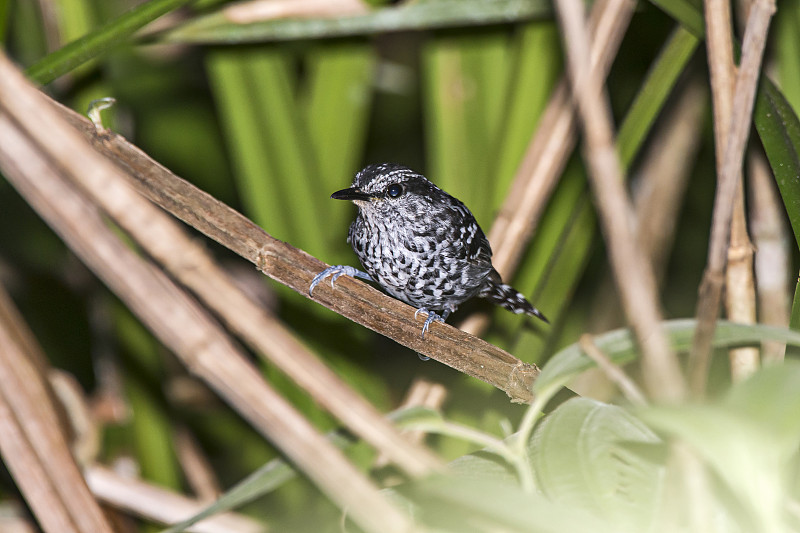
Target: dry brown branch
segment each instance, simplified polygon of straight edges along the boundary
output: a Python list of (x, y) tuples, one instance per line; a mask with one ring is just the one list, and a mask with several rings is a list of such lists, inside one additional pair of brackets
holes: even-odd
[(699, 149), (704, 113), (707, 103), (707, 92), (698, 80), (693, 80), (677, 94), (677, 100), (653, 134), (653, 142), (643, 155), (634, 195), (637, 241), (651, 262), (658, 282), (662, 279), (671, 250), (687, 183)]
[[(717, 168), (721, 168), (730, 125), (736, 68), (733, 57), (731, 14), (729, 0), (710, 0), (705, 3), (705, 12), (708, 22), (707, 43), (713, 100), (715, 139), (715, 149)], [(737, 322), (750, 323), (755, 322), (755, 293), (752, 268), (753, 250), (747, 231), (743, 189), (740, 177), (731, 223), (725, 285), (727, 289), (725, 302), (728, 318)], [(731, 373), (734, 380), (740, 380), (756, 370), (758, 363), (758, 351), (753, 347), (730, 350)]]
[[(133, 253), (107, 227), (94, 206), (61, 176), (70, 157), (86, 157), (85, 149), (79, 144), (67, 145), (70, 150), (64, 154), (64, 142), (76, 135), (42, 100), (42, 96), (28, 85), (4, 58), (0, 55), (0, 135), (5, 140), (0, 147), (0, 163), (7, 178), (73, 250), (184, 363), (189, 369), (204, 379), (308, 476), (318, 487), (368, 531), (408, 531), (410, 519), (391, 505), (372, 483), (359, 472), (282, 397), (266, 384), (257, 370), (231, 342), (221, 328), (162, 272)], [(27, 135), (32, 127), (42, 129), (40, 112), (48, 119), (44, 128), (55, 136), (48, 145), (36, 145)], [(88, 174), (104, 171), (100, 176), (108, 180), (116, 170), (83, 165), (82, 171)], [(10, 95), (21, 120), (26, 121), (25, 127), (12, 120), (8, 104)]]
[[(788, 327), (790, 310), (791, 250), (789, 232), (785, 218), (783, 205), (766, 158), (761, 150), (751, 150), (749, 158), (749, 178), (750, 218), (753, 237), (756, 249), (755, 266), (760, 321), (766, 324), (784, 327)], [(774, 363), (783, 361), (786, 347), (784, 343), (764, 342), (762, 348), (764, 363)]]
[[(245, 217), (167, 170), (116, 133), (98, 137), (92, 125), (77, 114), (59, 106), (61, 111), (75, 127), (94, 143), (96, 149), (111, 158), (126, 171), (126, 176), (139, 192), (181, 220), (258, 266), (268, 276), (307, 297), (310, 280), (327, 266), (308, 254), (272, 237)], [(420, 353), (503, 390), (513, 401), (528, 402), (532, 398), (530, 388), (539, 371), (537, 367), (524, 363), (506, 352), (480, 339), (442, 323), (433, 323), (424, 340), (420, 338), (421, 322), (414, 318), (414, 309), (356, 280), (342, 277), (332, 290), (329, 283), (322, 283), (315, 289), (314, 300), (338, 313)]]
[(80, 531), (73, 522), (68, 510), (53, 486), (17, 419), (12, 412), (3, 392), (0, 396), (0, 431), (4, 437), (0, 441), (0, 453), (6, 466), (43, 530), (48, 533), (71, 533)]
[[(176, 222), (134, 191), (126, 182), (125, 173), (92, 149), (81, 135), (65, 123), (59, 135), (62, 156), (59, 160), (92, 199), (137, 241), (147, 253), (158, 260), (177, 279), (196, 293), (205, 304), (223, 318), (231, 329), (241, 335), (259, 353), (264, 354), (356, 434), (375, 446), (411, 476), (423, 475), (440, 466), (439, 462), (427, 449), (407, 442), (399, 436), (399, 432), (368, 403), (309, 351), (277, 320), (245, 295), (216, 264), (210, 256), (197, 242), (190, 238)], [(44, 146), (53, 133), (48, 114), (59, 117), (50, 105), (43, 109), (15, 109), (15, 113), (31, 122), (28, 133)], [(204, 217), (205, 213), (198, 209), (197, 216)], [(95, 168), (95, 172), (87, 172), (86, 168)]]
[[(563, 79), (556, 88), (539, 122), (539, 126), (525, 154), (504, 202), (491, 228), (488, 237), (493, 249), (493, 264), (504, 279), (509, 279), (518, 265), (527, 244), (536, 227), (548, 200), (575, 145), (575, 114), (569, 95), (567, 79)], [(591, 63), (593, 71), (597, 71), (605, 78), (624, 34), (636, 3), (630, 0), (599, 0), (594, 4), (590, 18), (592, 37)], [(463, 330), (479, 336), (488, 324), (488, 315), (476, 314), (467, 318), (460, 326)]]
[[(775, 9), (774, 1), (766, 0), (754, 3), (749, 16), (744, 38), (741, 66), (736, 78), (732, 103), (730, 124), (727, 130), (723, 161), (718, 167), (718, 182), (715, 198), (707, 265), (700, 288), (697, 309), (698, 323), (690, 356), (689, 378), (691, 389), (695, 395), (702, 395), (705, 390), (711, 354), (711, 342), (718, 315), (727, 257), (734, 203), (741, 179), (741, 170), (746, 142), (749, 135), (752, 112), (762, 56), (771, 17)], [(712, 11), (706, 18), (710, 33), (715, 31), (714, 24), (729, 24), (729, 20), (717, 20), (718, 14)], [(727, 60), (719, 60), (713, 54), (728, 54), (724, 50), (719, 52), (710, 48), (709, 61), (712, 66)], [(715, 103), (718, 96), (715, 89), (714, 93)]]
[[(652, 264), (657, 283), (660, 287), (672, 247), (678, 216), (692, 167), (700, 146), (700, 138), (706, 103), (706, 91), (698, 80), (694, 80), (679, 92), (675, 105), (668, 110), (653, 132), (653, 139), (643, 156), (634, 185), (633, 199), (635, 212), (637, 242)], [(594, 299), (590, 331), (602, 332), (619, 326), (622, 316), (614, 307), (617, 301), (612, 279), (606, 279)]]
[[(163, 524), (171, 524), (190, 518), (204, 509), (208, 503), (201, 500), (193, 500), (184, 496), (141, 480), (126, 478), (105, 467), (96, 465), (88, 468), (86, 472), (86, 478), (90, 488), (97, 498), (112, 507), (120, 509), (140, 517)], [(267, 530), (265, 525), (245, 516), (231, 513), (224, 513), (205, 519), (186, 531), (201, 533), (263, 533)]]
[(218, 481), (211, 464), (197, 441), (186, 427), (177, 427), (174, 436), (176, 454), (187, 482), (198, 501), (209, 503), (217, 499), (222, 492)]
[(590, 170), (590, 183), (595, 199), (595, 203), (609, 250), (610, 261), (624, 310), (642, 352), (645, 382), (650, 394), (658, 400), (676, 401), (684, 395), (685, 386), (677, 359), (670, 349), (662, 327), (655, 279), (651, 265), (637, 246), (632, 226), (633, 210), (624, 187), (622, 173), (613, 139), (612, 123), (607, 100), (602, 88), (602, 78), (589, 68), (589, 45), (581, 0), (559, 0), (556, 5), (566, 49), (571, 82), (586, 140), (586, 156)]
[(4, 290), (0, 289), (0, 396), (0, 450), (4, 461), (41, 525), (49, 533), (76, 532), (99, 533), (112, 531), (96, 501), (90, 493), (70, 452), (51, 398), (41, 360), (35, 363), (41, 352), (13, 307)]
[[(740, 176), (734, 204), (730, 233), (730, 243), (727, 254), (727, 266), (725, 272), (725, 306), (728, 319), (735, 322), (753, 324), (756, 318), (755, 291), (753, 272), (754, 249), (748, 234), (744, 197), (744, 187)], [(745, 347), (729, 350), (731, 377), (734, 382), (742, 381), (757, 370), (760, 362), (759, 350), (755, 347)]]
[[(657, 283), (660, 287), (672, 249), (678, 213), (682, 204), (687, 183), (699, 149), (701, 145), (699, 141), (707, 103), (706, 89), (698, 80), (693, 80), (678, 93), (675, 105), (665, 112), (652, 134), (652, 141), (642, 156), (637, 177), (634, 181), (633, 201), (636, 214), (636, 233), (638, 245), (649, 259), (653, 267)], [(609, 274), (604, 280), (594, 297), (589, 328), (590, 332), (603, 332), (620, 326), (624, 322), (613, 280)], [(609, 401), (616, 390), (598, 368), (577, 377), (570, 385), (570, 389), (583, 396)]]

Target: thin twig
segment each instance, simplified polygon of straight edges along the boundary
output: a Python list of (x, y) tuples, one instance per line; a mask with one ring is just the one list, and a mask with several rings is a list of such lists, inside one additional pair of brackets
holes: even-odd
[(188, 485), (198, 500), (210, 503), (217, 499), (222, 492), (219, 482), (209, 459), (204, 453), (198, 442), (186, 426), (179, 426), (174, 433), (175, 451)]
[(711, 354), (711, 342), (719, 310), (730, 235), (730, 228), (735, 197), (741, 178), (741, 170), (746, 142), (749, 135), (751, 118), (761, 61), (770, 20), (775, 8), (774, 2), (767, 0), (755, 3), (751, 10), (744, 38), (741, 66), (736, 79), (731, 118), (722, 165), (718, 169), (718, 182), (715, 199), (707, 265), (700, 288), (697, 309), (698, 326), (696, 330), (690, 355), (689, 377), (691, 389), (695, 395), (702, 395), (705, 390)]
[(675, 401), (684, 395), (685, 386), (677, 359), (670, 349), (661, 322), (655, 278), (651, 266), (635, 243), (635, 236), (632, 228), (633, 210), (624, 188), (621, 169), (614, 144), (610, 113), (607, 100), (603, 92), (601, 77), (590, 71), (588, 37), (584, 21), (583, 6), (580, 0), (559, 0), (556, 4), (566, 48), (572, 85), (586, 139), (586, 154), (590, 169), (590, 180), (599, 216), (609, 249), (610, 261), (627, 319), (635, 334), (643, 356), (644, 375), (649, 393), (656, 399)]
[[(121, 509), (143, 518), (167, 525), (179, 522), (197, 514), (207, 506), (207, 502), (195, 500), (138, 479), (126, 478), (105, 467), (95, 465), (87, 468), (86, 479), (93, 493), (101, 500), (112, 507)], [(265, 531), (265, 525), (243, 515), (231, 513), (215, 515), (199, 522), (186, 531), (207, 533), (253, 533)]]
[[(568, 81), (565, 77), (557, 86), (539, 122), (537, 131), (528, 147), (504, 202), (491, 228), (488, 237), (493, 249), (493, 264), (504, 279), (509, 279), (517, 267), (570, 155), (574, 148), (576, 140), (576, 126), (574, 109), (569, 96)], [(637, 3), (630, 0), (598, 0), (593, 6), (590, 21), (592, 37), (591, 63), (593, 72), (597, 72), (605, 79)], [(460, 326), (463, 330), (478, 336), (488, 326), (488, 316), (476, 314), (467, 318)]]
[(647, 401), (643, 393), (630, 377), (603, 352), (595, 344), (592, 336), (588, 334), (583, 334), (579, 340), (579, 344), (583, 352), (598, 364), (599, 367), (611, 381), (617, 385), (620, 390), (631, 403), (635, 405), (645, 405)]

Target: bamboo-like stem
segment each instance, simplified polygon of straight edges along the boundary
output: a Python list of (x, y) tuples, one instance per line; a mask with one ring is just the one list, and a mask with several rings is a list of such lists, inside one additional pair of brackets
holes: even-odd
[(655, 279), (651, 265), (637, 245), (632, 227), (633, 209), (624, 189), (621, 168), (614, 143), (608, 103), (603, 91), (601, 77), (590, 70), (588, 36), (584, 21), (583, 6), (579, 0), (559, 0), (556, 4), (566, 48), (571, 82), (586, 140), (586, 155), (590, 169), (590, 182), (599, 216), (609, 249), (610, 261), (625, 313), (639, 344), (642, 354), (645, 381), (649, 393), (656, 399), (664, 401), (676, 401), (684, 396), (685, 386), (677, 359), (670, 349), (662, 327)]
[[(755, 266), (760, 323), (784, 327), (788, 327), (791, 301), (790, 281), (793, 277), (790, 269), (791, 261), (790, 236), (784, 214), (784, 209), (771, 170), (765, 157), (761, 151), (753, 149), (749, 155), (749, 178), (750, 218), (753, 238), (756, 250)], [(766, 341), (762, 345), (763, 360), (765, 364), (783, 362), (786, 344)]]
[[(167, 525), (182, 521), (202, 511), (207, 506), (207, 502), (190, 499), (184, 496), (138, 479), (126, 478), (103, 466), (93, 465), (87, 469), (86, 478), (90, 488), (97, 498), (114, 508), (118, 508), (143, 518)], [(265, 531), (265, 525), (245, 516), (232, 513), (224, 513), (215, 515), (199, 522), (187, 530), (208, 533), (255, 533)]]
[(4, 291), (0, 289), (0, 433), (0, 450), (4, 461), (41, 525), (48, 533), (75, 532), (100, 533), (112, 531), (100, 507), (89, 491), (70, 451), (46, 381), (44, 363), (40, 356), (41, 352)]
[(5, 393), (0, 391), (0, 431), (4, 437), (0, 441), (0, 453), (6, 466), (43, 530), (47, 533), (76, 533), (80, 531), (73, 522), (68, 510), (57, 494), (43, 467), (26, 437), (20, 423), (14, 415), (5, 397)]
[[(493, 251), (493, 264), (504, 279), (510, 278), (518, 264), (575, 145), (576, 137), (576, 126), (574, 110), (569, 97), (568, 83), (566, 77), (558, 84), (540, 120), (538, 128), (525, 154), (504, 202), (488, 234)], [(593, 5), (590, 21), (592, 32), (591, 66), (593, 71), (605, 78), (624, 34), (636, 3), (629, 0), (599, 0)], [(478, 336), (488, 325), (488, 316), (477, 314), (467, 318), (460, 326), (464, 330)]]
[[(755, 299), (755, 287), (753, 275), (754, 248), (748, 234), (744, 197), (744, 187), (740, 176), (731, 223), (730, 242), (725, 273), (725, 306), (728, 319), (735, 322), (753, 324), (756, 318)], [(729, 350), (729, 356), (732, 380), (735, 382), (742, 381), (757, 370), (760, 362), (759, 350), (755, 347), (744, 347)]]
[[(709, 0), (704, 4), (707, 23), (707, 45), (713, 102), (716, 165), (718, 169), (722, 167), (728, 132), (730, 126), (736, 70), (733, 57), (733, 33), (729, 0)], [(725, 302), (728, 318), (736, 322), (751, 323), (755, 322), (755, 291), (753, 277), (753, 250), (747, 231), (743, 186), (739, 177), (730, 230), (730, 244), (725, 272), (726, 297)], [(751, 347), (729, 350), (732, 378), (738, 381), (752, 373), (757, 367), (759, 358), (757, 349)]]
[[(735, 197), (741, 180), (741, 170), (746, 142), (749, 134), (751, 118), (760, 66), (771, 16), (775, 9), (774, 1), (766, 0), (754, 3), (749, 16), (743, 44), (741, 67), (736, 78), (730, 125), (727, 131), (723, 160), (718, 172), (718, 181), (713, 214), (707, 265), (700, 288), (697, 309), (698, 326), (694, 338), (690, 358), (689, 378), (692, 392), (696, 395), (702, 395), (705, 390), (711, 354), (711, 342), (718, 314), (728, 250)], [(707, 18), (707, 24), (714, 25), (713, 18)]]

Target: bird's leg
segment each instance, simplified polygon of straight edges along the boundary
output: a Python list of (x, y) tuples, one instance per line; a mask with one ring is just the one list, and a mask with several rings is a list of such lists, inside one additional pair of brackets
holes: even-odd
[(444, 322), (446, 317), (449, 315), (449, 310), (447, 310), (442, 314), (445, 316), (441, 316), (434, 312), (427, 309), (425, 307), (417, 309), (414, 316), (416, 320), (419, 313), (423, 312), (427, 314), (427, 317), (423, 325), (422, 330), (421, 337), (424, 339), (425, 334), (428, 330), (430, 325), (433, 321)]
[(309, 288), (309, 295), (311, 296), (315, 287), (322, 281), (329, 276), (331, 276), (331, 287), (334, 288), (334, 282), (342, 275), (360, 278), (369, 281), (374, 281), (370, 275), (353, 267), (345, 265), (337, 265), (335, 266), (330, 266), (315, 276), (312, 281)]

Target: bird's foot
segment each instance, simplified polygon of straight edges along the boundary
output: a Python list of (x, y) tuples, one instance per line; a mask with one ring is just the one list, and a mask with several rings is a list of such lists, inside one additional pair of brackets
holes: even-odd
[(370, 275), (353, 267), (345, 265), (337, 265), (335, 266), (330, 266), (315, 276), (312, 281), (309, 288), (309, 295), (311, 296), (315, 287), (327, 277), (331, 276), (331, 287), (334, 288), (334, 283), (340, 276), (345, 275), (360, 278), (369, 281), (374, 281)]
[(435, 321), (444, 323), (446, 319), (450, 312), (448, 309), (444, 311), (443, 315), (438, 315), (438, 314), (423, 307), (416, 310), (414, 317), (416, 319), (419, 313), (423, 312), (427, 314), (427, 317), (423, 325), (422, 330), (421, 337), (424, 339), (425, 334), (428, 330), (431, 323)]

